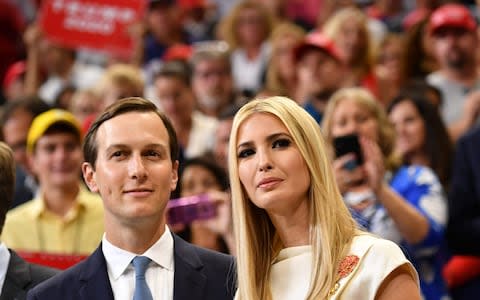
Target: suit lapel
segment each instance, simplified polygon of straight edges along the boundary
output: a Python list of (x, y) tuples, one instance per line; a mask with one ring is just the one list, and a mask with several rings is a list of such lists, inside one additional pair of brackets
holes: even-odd
[(173, 235), (174, 239), (174, 257), (175, 263), (174, 278), (174, 293), (173, 300), (180, 300), (204, 299), (204, 291), (207, 277), (203, 273), (203, 263), (195, 251), (193, 246), (184, 241), (176, 235)]
[(78, 292), (81, 299), (89, 300), (96, 299), (114, 299), (110, 281), (108, 277), (106, 262), (100, 245), (92, 255), (85, 261), (85, 265), (79, 274), (80, 288)]
[(9, 300), (14, 299), (26, 299), (26, 289), (31, 282), (32, 281), (30, 271), (29, 265), (14, 252), (10, 251), (10, 259), (4, 283), (0, 297), (0, 300), (7, 299)]

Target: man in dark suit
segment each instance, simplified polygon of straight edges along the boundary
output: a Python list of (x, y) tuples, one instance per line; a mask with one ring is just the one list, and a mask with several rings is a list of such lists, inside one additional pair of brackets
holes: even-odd
[[(480, 128), (477, 128), (459, 139), (456, 146), (456, 152), (453, 167), (452, 181), (448, 199), (449, 203), (449, 220), (447, 228), (447, 238), (449, 247), (454, 255), (474, 257), (478, 257), (477, 264), (480, 263), (480, 154)], [(453, 299), (477, 299), (480, 294), (480, 274), (479, 270), (466, 270), (464, 265), (458, 270), (460, 274), (476, 274), (465, 280), (462, 283), (451, 288), (451, 294)]]
[(92, 125), (84, 140), (84, 156), (83, 175), (88, 187), (101, 195), (104, 205), (105, 234), (101, 244), (89, 258), (29, 292), (29, 299), (178, 299), (233, 299), (235, 272), (233, 257), (192, 246), (171, 233), (166, 225), (165, 209), (171, 192), (175, 189), (178, 178), (178, 146), (175, 132), (168, 118), (149, 101), (139, 98), (127, 98), (118, 101), (105, 110)]
[[(52, 269), (28, 263), (18, 256), (14, 251), (7, 249), (3, 243), (0, 243), (0, 288), (1, 286), (0, 300), (26, 299), (27, 291), (39, 283), (55, 275), (59, 271)], [(0, 233), (1, 233), (7, 212), (13, 199), (15, 179), (15, 164), (12, 150), (4, 143), (0, 141), (0, 195), (2, 195), (0, 203)]]

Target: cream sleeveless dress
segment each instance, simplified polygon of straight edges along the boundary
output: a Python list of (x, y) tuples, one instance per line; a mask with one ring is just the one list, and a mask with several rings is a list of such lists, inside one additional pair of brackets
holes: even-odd
[[(351, 300), (373, 300), (379, 287), (385, 278), (394, 270), (405, 264), (418, 285), (418, 276), (414, 268), (411, 264), (405, 257), (401, 250), (397, 245), (390, 241), (366, 234), (357, 236), (353, 240), (349, 257), (359, 257), (354, 259), (356, 262), (342, 278), (338, 280), (336, 284), (331, 291), (330, 300), (338, 299)], [(270, 279), (272, 296), (274, 300), (305, 299), (309, 287), (311, 268), (311, 246), (300, 246), (282, 249), (272, 266)]]

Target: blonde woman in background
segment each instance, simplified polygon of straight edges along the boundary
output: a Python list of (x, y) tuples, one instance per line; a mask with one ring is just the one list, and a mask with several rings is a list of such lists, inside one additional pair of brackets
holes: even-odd
[(98, 111), (84, 117), (82, 123), (82, 129), (85, 133), (94, 121), (99, 111), (103, 111), (104, 109), (118, 100), (127, 97), (136, 97), (134, 96), (142, 97), (144, 93), (145, 83), (143, 75), (140, 69), (132, 65), (119, 63), (110, 65), (105, 71), (97, 84), (93, 90), (93, 94), (95, 94), (99, 102), (97, 107)]
[(266, 84), (266, 90), (275, 95), (291, 96), (296, 87), (296, 71), (294, 57), (293, 53), (295, 48), (302, 43), (305, 36), (305, 31), (300, 27), (291, 23), (282, 23), (273, 30), (271, 38), (272, 52), (270, 62), (267, 67)]
[(268, 10), (260, 3), (248, 0), (246, 1), (241, 1), (234, 7), (229, 15), (222, 21), (220, 29), (221, 37), (229, 44), (231, 51), (231, 62), (234, 85), (237, 90), (248, 96), (254, 94), (260, 90), (263, 86), (262, 80), (268, 63), (270, 58), (271, 47), (268, 41), (273, 27), (273, 20)]
[(141, 69), (138, 68), (132, 65), (124, 64), (114, 64), (108, 67), (96, 87), (96, 91), (101, 98), (102, 105), (101, 106), (101, 110), (102, 110), (120, 99), (127, 97), (142, 97), (144, 93), (145, 83)]
[(349, 7), (338, 11), (328, 19), (322, 28), (322, 32), (328, 37), (333, 40), (341, 52), (346, 68), (348, 76), (344, 80), (346, 86), (360, 86), (368, 88), (372, 93), (377, 94), (378, 84), (373, 68), (374, 64), (374, 45), (371, 39), (370, 33), (368, 29), (368, 17), (360, 9)]
[(243, 106), (234, 118), (229, 148), (229, 168), (233, 208), (234, 231), (236, 237), (238, 276), (238, 288), (236, 299), (406, 299), (420, 299), (416, 272), (397, 246), (391, 242), (365, 234), (356, 229), (355, 223), (344, 203), (337, 187), (320, 129), (315, 120), (294, 101), (280, 96), (251, 101)]

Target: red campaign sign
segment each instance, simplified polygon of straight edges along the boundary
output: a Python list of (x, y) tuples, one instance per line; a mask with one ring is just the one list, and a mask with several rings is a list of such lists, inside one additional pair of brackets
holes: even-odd
[(122, 56), (128, 56), (132, 54), (133, 48), (133, 41), (128, 32), (129, 26), (142, 19), (146, 8), (146, 0), (45, 0), (43, 3), (40, 18), (40, 24), (47, 37), (53, 41), (68, 47), (76, 48), (80, 47), (100, 50)]
[(48, 253), (36, 252), (20, 251), (16, 251), (18, 255), (27, 261), (33, 263), (63, 270), (64, 270), (76, 264), (85, 259), (89, 255), (67, 255)]

